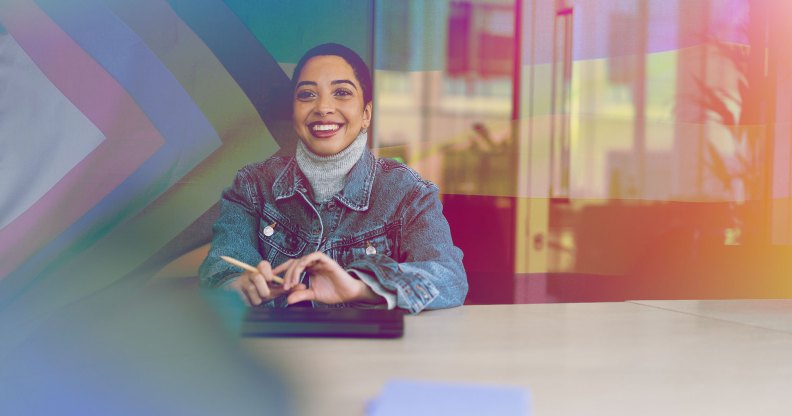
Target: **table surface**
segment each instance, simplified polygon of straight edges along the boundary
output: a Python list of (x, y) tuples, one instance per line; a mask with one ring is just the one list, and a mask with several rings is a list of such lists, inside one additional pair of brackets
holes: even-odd
[(602, 414), (681, 415), (777, 415), (792, 415), (792, 300), (731, 300), (727, 301), (645, 301), (610, 303), (465, 306), (449, 310), (429, 311), (406, 317), (404, 338), (395, 340), (294, 338), (290, 339), (245, 338), (242, 343), (253, 355), (270, 364), (275, 362), (295, 387), (301, 415), (364, 415), (366, 403), (377, 396), (387, 380), (399, 379), (470, 383), (524, 387), (532, 397), (532, 415)]

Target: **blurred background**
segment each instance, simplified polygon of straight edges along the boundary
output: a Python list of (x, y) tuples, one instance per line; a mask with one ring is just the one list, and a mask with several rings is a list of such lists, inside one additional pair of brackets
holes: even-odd
[(241, 166), (293, 148), (295, 139), (288, 117), (289, 102), (281, 94), (300, 55), (316, 43), (341, 42), (358, 51), (374, 69), (375, 97), (371, 149), (380, 157), (397, 158), (438, 184), (455, 243), (463, 249), (471, 288), (468, 304), (682, 299), (791, 297), (792, 259), (792, 49), (784, 43), (791, 38), (792, 4), (785, 0), (353, 0), (284, 2), (235, 0), (0, 0), (0, 310), (4, 335), (123, 280), (147, 283), (170, 278), (196, 285), (196, 270), (207, 250), (219, 196)]

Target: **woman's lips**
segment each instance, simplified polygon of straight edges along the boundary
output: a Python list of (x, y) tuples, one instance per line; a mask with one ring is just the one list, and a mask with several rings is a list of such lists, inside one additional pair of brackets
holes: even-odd
[(309, 129), (312, 135), (316, 138), (329, 138), (335, 135), (339, 131), (343, 124), (335, 123), (309, 123)]

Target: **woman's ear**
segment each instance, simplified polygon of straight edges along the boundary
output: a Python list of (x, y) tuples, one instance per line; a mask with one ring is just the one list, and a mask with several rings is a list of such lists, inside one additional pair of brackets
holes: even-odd
[(372, 114), (373, 103), (370, 101), (365, 105), (363, 109), (363, 113), (362, 128), (366, 129), (370, 126), (371, 122)]

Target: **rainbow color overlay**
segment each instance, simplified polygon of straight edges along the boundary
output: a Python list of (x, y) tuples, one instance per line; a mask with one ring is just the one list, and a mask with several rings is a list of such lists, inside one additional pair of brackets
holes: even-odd
[(640, 299), (792, 297), (792, 101), (792, 49), (786, 48), (792, 7), (783, 1), (712, 0), (697, 2), (648, 0), (636, 1), (410, 1), (358, 0), (301, 2), (226, 0), (0, 0), (0, 321), (0, 332), (22, 338), (29, 327), (63, 308), (114, 285), (146, 282), (171, 277), (192, 279), (209, 241), (218, 198), (239, 167), (293, 147), (296, 140), (282, 95), (294, 63), (305, 49), (330, 40), (355, 48), (375, 69), (374, 151), (381, 156), (399, 158), (439, 185), (455, 241), (463, 250), (471, 286), (468, 303), (606, 301)]

